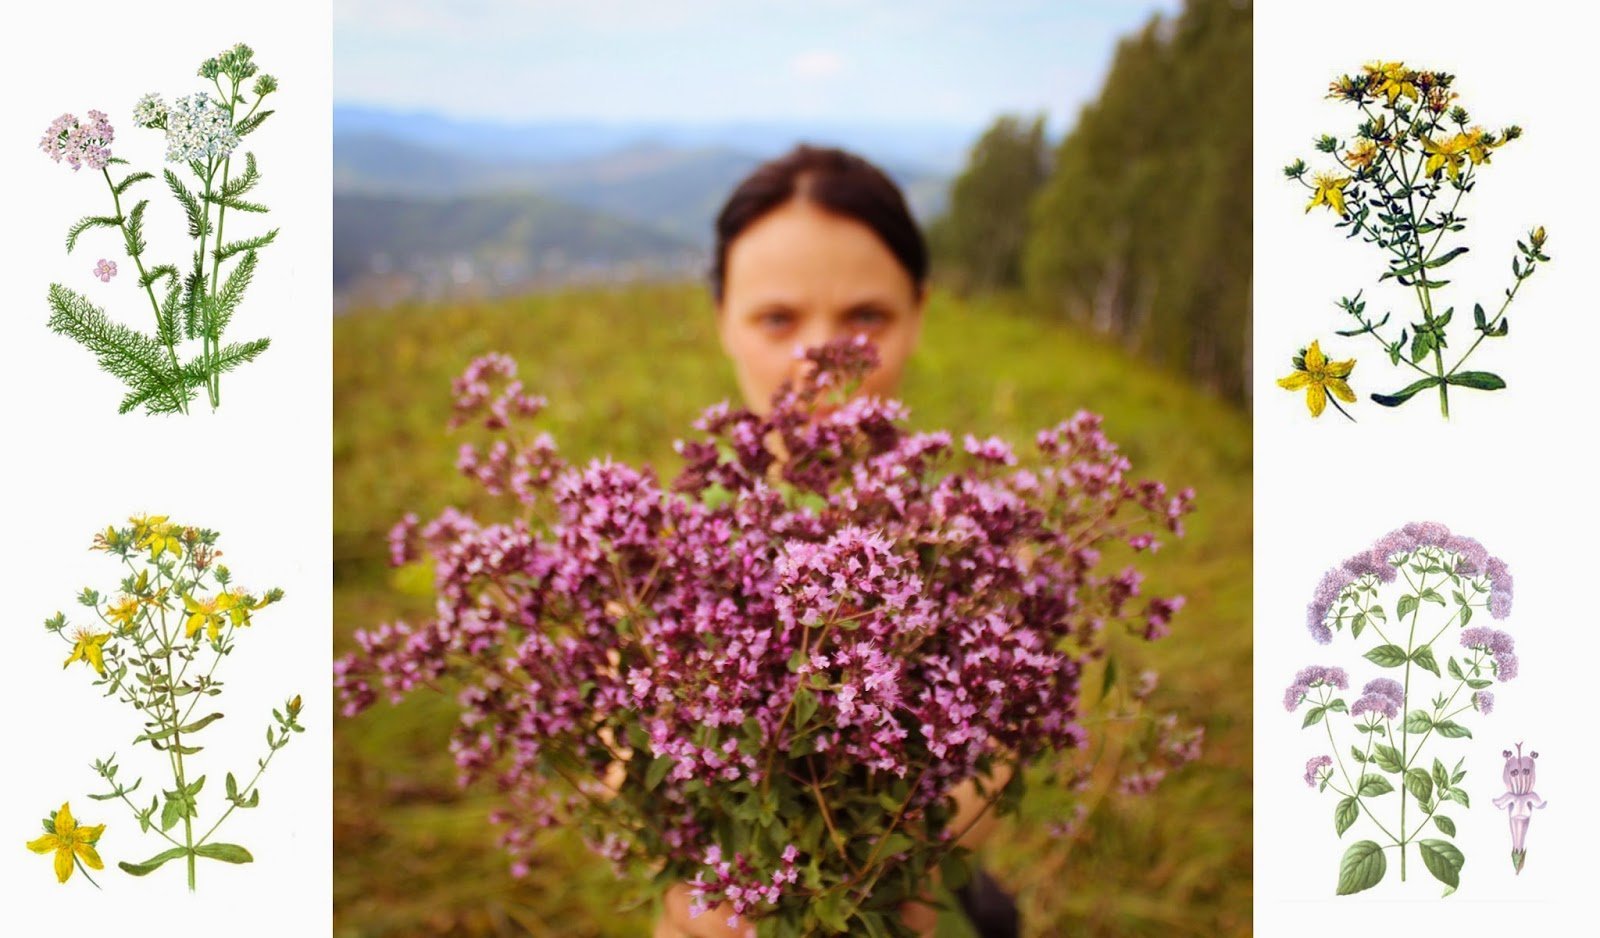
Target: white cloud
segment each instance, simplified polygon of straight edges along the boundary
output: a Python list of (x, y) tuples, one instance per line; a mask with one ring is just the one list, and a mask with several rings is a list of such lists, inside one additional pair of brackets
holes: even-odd
[(790, 62), (790, 71), (797, 77), (808, 80), (825, 80), (837, 75), (844, 69), (844, 61), (838, 54), (825, 50), (812, 50), (796, 55)]

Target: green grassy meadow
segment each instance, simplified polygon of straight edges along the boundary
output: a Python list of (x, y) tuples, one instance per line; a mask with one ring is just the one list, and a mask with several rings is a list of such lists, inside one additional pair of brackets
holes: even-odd
[[(1097, 810), (1079, 837), (1063, 842), (1046, 833), (1047, 822), (1062, 814), (1063, 793), (1031, 790), (1021, 819), (1007, 820), (985, 849), (984, 863), (1019, 897), (1029, 935), (1246, 935), (1251, 922), (1251, 446), (1248, 414), (1065, 324), (1030, 315), (1022, 299), (962, 299), (936, 292), (902, 391), (916, 426), (1002, 436), (1027, 449), (1036, 430), (1087, 408), (1105, 415), (1108, 434), (1126, 450), (1139, 473), (1199, 492), (1188, 536), (1152, 557), (1150, 589), (1188, 595), (1171, 638), (1141, 650), (1164, 677), (1155, 702), (1206, 726), (1206, 755), (1170, 778), (1152, 798)], [(353, 631), (385, 620), (426, 617), (429, 601), (398, 589), (386, 564), (385, 532), (407, 510), (427, 518), (447, 504), (473, 506), (472, 488), (452, 470), (457, 442), (445, 433), (451, 379), (477, 353), (505, 350), (519, 361), (524, 382), (551, 402), (542, 420), (571, 461), (606, 455), (654, 464), (666, 476), (678, 466), (670, 445), (704, 406), (737, 393), (715, 337), (713, 311), (702, 287), (669, 285), (587, 290), (460, 304), (350, 313), (335, 322), (335, 654), (349, 650)], [(453, 719), (453, 697), (418, 695), (397, 708), (383, 703), (358, 718), (337, 720), (335, 735), (335, 933), (339, 938), (432, 935), (647, 935), (654, 909), (572, 838), (557, 835), (529, 877), (514, 881), (486, 818), (495, 801), (492, 790), (458, 790), (446, 745)]]

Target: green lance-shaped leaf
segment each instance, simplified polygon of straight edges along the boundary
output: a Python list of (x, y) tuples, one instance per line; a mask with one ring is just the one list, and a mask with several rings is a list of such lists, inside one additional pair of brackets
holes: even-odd
[(1387, 744), (1379, 744), (1374, 747), (1372, 760), (1381, 770), (1394, 774), (1399, 774), (1403, 766), (1403, 760), (1399, 751)]
[(92, 351), (102, 368), (129, 385), (152, 413), (165, 413), (181, 410), (192, 396), (179, 377), (170, 369), (164, 347), (149, 337), (108, 319), (102, 311), (80, 295), (58, 284), (51, 284), (48, 300), (53, 311), (48, 324), (53, 331), (70, 337)]
[(1374, 797), (1394, 791), (1393, 785), (1386, 779), (1379, 775), (1368, 774), (1361, 778), (1357, 791), (1357, 795), (1363, 797)]
[(1388, 644), (1375, 647), (1367, 652), (1364, 657), (1382, 667), (1398, 667), (1405, 664), (1408, 659), (1403, 649), (1396, 645)]
[[(1404, 617), (1412, 614), (1418, 608), (1419, 600), (1415, 595), (1408, 594), (1400, 597), (1397, 603), (1397, 615), (1403, 619)], [(1402, 649), (1402, 662), (1404, 659), (1404, 653)]]
[(1447, 738), (1472, 738), (1471, 732), (1465, 727), (1452, 721), (1446, 720), (1434, 724), (1435, 731), (1440, 735)]
[(1430, 646), (1424, 645), (1413, 652), (1411, 660), (1419, 666), (1433, 673), (1437, 676), (1442, 676), (1439, 668)]
[(1349, 895), (1371, 888), (1381, 881), (1386, 871), (1387, 864), (1381, 845), (1369, 840), (1363, 840), (1352, 844), (1341, 859), (1337, 895)]
[(66, 239), (66, 248), (69, 253), (74, 250), (78, 239), (81, 235), (92, 228), (102, 227), (107, 228), (119, 228), (123, 220), (117, 216), (88, 216), (81, 219), (70, 227)]
[(187, 217), (189, 237), (197, 239), (205, 237), (209, 229), (201, 201), (192, 194), (178, 176), (169, 169), (165, 169), (164, 177), (170, 190), (183, 208)]
[(1317, 706), (1308, 710), (1302, 724), (1302, 728), (1309, 727), (1321, 721), (1327, 708), (1321, 706)]
[(1371, 399), (1382, 406), (1395, 407), (1404, 403), (1420, 392), (1436, 386), (1441, 382), (1437, 376), (1431, 376), (1420, 380), (1393, 394), (1371, 394)]
[(235, 198), (228, 198), (219, 193), (215, 193), (205, 197), (206, 201), (224, 208), (253, 213), (266, 213), (270, 210), (264, 205)]
[(1493, 373), (1478, 371), (1468, 371), (1466, 372), (1457, 372), (1448, 376), (1446, 380), (1447, 384), (1481, 390), (1497, 390), (1506, 388), (1506, 381)]
[(120, 182), (113, 187), (114, 194), (119, 197), (135, 184), (142, 181), (154, 178), (152, 174), (147, 172), (135, 172), (126, 177)]
[(1433, 792), (1433, 780), (1426, 770), (1419, 768), (1412, 768), (1406, 772), (1405, 783), (1407, 788), (1416, 798), (1419, 802), (1426, 803), (1430, 800)]
[(247, 250), (243, 258), (229, 275), (214, 299), (206, 298), (207, 309), (204, 318), (207, 336), (215, 341), (220, 338), (250, 283), (257, 261), (257, 253), (253, 250)]
[(141, 863), (131, 863), (124, 861), (119, 862), (118, 866), (124, 871), (135, 876), (145, 876), (171, 860), (187, 856), (188, 850), (182, 847), (177, 847), (165, 851)]
[(260, 176), (253, 153), (246, 152), (245, 157), (245, 168), (242, 173), (234, 177), (224, 184), (220, 194), (223, 199), (235, 199), (251, 190), (259, 182)]
[(272, 229), (266, 235), (230, 242), (213, 251), (213, 257), (218, 261), (224, 261), (237, 254), (247, 251), (253, 251), (272, 243), (278, 234), (279, 229)]
[(1359, 808), (1354, 797), (1346, 796), (1335, 807), (1334, 820), (1337, 834), (1341, 836), (1359, 818)]
[(651, 763), (646, 774), (645, 784), (647, 791), (653, 791), (662, 781), (675, 763), (675, 759), (669, 755), (659, 755)]
[(1451, 837), (1455, 837), (1457, 832), (1456, 827), (1452, 819), (1447, 816), (1441, 815), (1435, 815), (1433, 821), (1440, 831)]
[(144, 212), (148, 205), (148, 200), (140, 200), (133, 208), (129, 214), (124, 228), (125, 240), (125, 250), (129, 257), (136, 259), (142, 255), (146, 246), (142, 233), (142, 228)]
[(204, 382), (208, 374), (224, 374), (255, 359), (270, 346), (270, 339), (261, 338), (242, 343), (232, 343), (221, 348), (209, 359), (203, 356), (192, 360), (183, 366), (182, 374), (186, 382), (194, 382), (196, 386)]
[(200, 719), (184, 725), (179, 728), (179, 732), (185, 734), (195, 733), (223, 717), (223, 713), (217, 712), (208, 715)]
[(1462, 254), (1466, 253), (1469, 249), (1465, 246), (1459, 246), (1441, 255), (1426, 262), (1425, 267), (1429, 269), (1433, 269), (1444, 266)]
[(276, 111), (270, 110), (261, 111), (236, 125), (234, 129), (237, 135), (242, 138), (257, 129), (268, 118), (273, 115)]
[(1465, 861), (1462, 852), (1449, 842), (1436, 839), (1425, 839), (1418, 842), (1419, 849), (1425, 865), (1431, 874), (1441, 882), (1454, 889), (1459, 886), (1459, 875)]
[(194, 268), (184, 280), (182, 304), (185, 337), (189, 339), (199, 338), (201, 334), (201, 316), (205, 291), (205, 277), (198, 256)]
[(200, 844), (194, 848), (194, 853), (198, 856), (230, 863), (240, 864), (253, 862), (253, 856), (243, 847), (235, 844), (217, 843)]

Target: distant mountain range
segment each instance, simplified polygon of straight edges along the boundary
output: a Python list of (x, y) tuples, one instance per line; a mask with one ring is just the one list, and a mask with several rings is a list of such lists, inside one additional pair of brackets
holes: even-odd
[[(506, 125), (343, 106), (335, 108), (335, 290), (346, 298), (391, 299), (417, 293), (500, 292), (548, 283), (686, 275), (704, 270), (715, 212), (737, 182), (760, 162), (802, 140), (840, 143), (875, 160), (903, 186), (914, 211), (925, 222), (942, 210), (950, 173), (941, 169), (959, 132), (936, 128), (853, 128), (859, 140), (827, 136), (827, 129), (795, 124), (742, 124), (711, 127), (660, 125), (606, 125), (574, 122)], [(920, 140), (929, 155), (924, 162), (903, 161), (898, 154), (914, 152)], [(880, 140), (882, 153), (866, 145)]]

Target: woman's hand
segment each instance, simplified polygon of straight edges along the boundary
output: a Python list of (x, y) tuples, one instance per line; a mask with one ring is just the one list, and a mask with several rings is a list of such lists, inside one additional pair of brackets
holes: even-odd
[[(731, 905), (724, 903), (709, 909), (696, 918), (689, 917), (690, 896), (687, 884), (677, 883), (670, 887), (664, 897), (664, 911), (655, 928), (654, 938), (744, 938), (755, 935), (754, 925), (741, 921), (738, 928), (728, 927), (728, 920), (734, 915)], [(900, 910), (902, 922), (922, 936), (933, 936), (937, 923), (937, 911), (929, 903), (909, 902), (902, 905)]]

